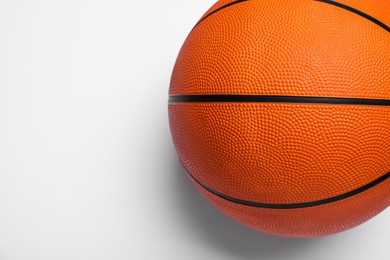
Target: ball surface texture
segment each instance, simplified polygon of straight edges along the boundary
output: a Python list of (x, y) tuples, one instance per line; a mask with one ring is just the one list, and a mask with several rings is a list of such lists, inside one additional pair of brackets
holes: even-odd
[(365, 222), (386, 208), (390, 202), (390, 1), (386, 0), (298, 0), (220, 0), (201, 18), (190, 33), (179, 54), (173, 72), (169, 93), (169, 117), (172, 136), (179, 157), (194, 184), (212, 203), (226, 214), (241, 223), (258, 230), (276, 235), (294, 237), (316, 237), (344, 231)]

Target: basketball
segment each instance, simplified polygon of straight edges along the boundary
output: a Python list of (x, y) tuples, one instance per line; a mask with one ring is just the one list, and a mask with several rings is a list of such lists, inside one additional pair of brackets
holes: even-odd
[(353, 228), (369, 220), (390, 205), (390, 0), (220, 0), (200, 18), (183, 44), (174, 67), (170, 85), (168, 108), (171, 133), (179, 158), (193, 183), (210, 202), (227, 215), (248, 227), (274, 235), (292, 237), (315, 237), (333, 234)]

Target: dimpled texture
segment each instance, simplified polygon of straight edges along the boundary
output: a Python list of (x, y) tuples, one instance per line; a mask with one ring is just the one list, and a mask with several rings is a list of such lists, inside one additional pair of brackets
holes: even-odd
[(390, 198), (389, 193), (390, 181), (388, 180), (367, 191), (341, 201), (308, 208), (288, 209), (268, 209), (256, 207), (252, 207), (230, 202), (219, 197), (209, 192), (194, 182), (195, 186), (218, 208), (227, 215), (239, 222), (254, 229), (276, 235), (290, 237), (316, 237), (325, 235), (329, 235), (349, 229), (363, 223), (382, 211), (390, 204)]
[[(390, 172), (390, 106), (271, 103), (256, 103), (224, 102), (196, 103), (169, 103), (169, 114), (172, 136), (179, 156), (188, 171), (200, 182), (214, 190), (229, 197), (253, 202), (275, 204), (289, 204), (311, 202), (326, 199), (350, 192), (370, 183)], [(185, 95), (222, 94), (299, 96), (358, 98), (385, 99), (390, 101), (390, 33), (373, 22), (347, 10), (322, 2), (307, 0), (297, 1), (283, 0), (271, 1), (249, 0), (220, 8), (234, 1), (219, 1), (201, 19), (189, 35), (180, 52), (173, 72), (169, 94), (173, 96)], [(348, 198), (318, 206), (293, 209), (273, 209), (247, 206), (225, 200), (196, 185), (210, 201), (228, 215), (246, 225), (261, 231), (284, 236), (311, 237), (336, 233), (356, 226), (376, 215), (390, 204), (390, 181), (386, 180), (372, 188)], [(390, 26), (390, 2), (385, 0), (365, 1), (342, 0), (338, 2), (362, 11)]]
[(183, 163), (189, 171), (194, 174), (199, 181), (220, 192), (238, 199), (276, 204), (287, 204), (321, 200), (349, 192), (367, 184), (390, 172), (390, 107), (341, 105), (292, 104), (280, 103), (185, 103), (170, 104), (172, 135), (181, 137), (175, 140), (176, 147)]
[(221, 0), (216, 3), (201, 17), (199, 21), (203, 20), (206, 16), (210, 15), (211, 13), (216, 11), (222, 7), (228, 4), (233, 3), (236, 1), (228, 0)]
[[(250, 0), (233, 5), (211, 15), (195, 27), (185, 42), (177, 60), (172, 77), (170, 95), (185, 94), (240, 94), (320, 96), (390, 99), (390, 36), (388, 32), (374, 23), (358, 15), (338, 7), (324, 3), (310, 0), (285, 0), (271, 1)], [(381, 3), (376, 10), (384, 16), (383, 11), (390, 17), (390, 5), (388, 0), (360, 1), (362, 7), (366, 1), (370, 7), (375, 2)], [(372, 17), (377, 14), (370, 8)]]
[(390, 17), (389, 13), (390, 5), (390, 1), (386, 0), (378, 1), (379, 0), (373, 1), (367, 1), (345, 0), (338, 0), (337, 2), (347, 5), (358, 10), (360, 10), (369, 15), (376, 18), (378, 20), (387, 25), (390, 25)]

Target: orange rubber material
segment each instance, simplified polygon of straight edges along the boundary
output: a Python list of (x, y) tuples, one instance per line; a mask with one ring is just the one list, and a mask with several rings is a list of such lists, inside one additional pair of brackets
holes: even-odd
[[(243, 1), (221, 0), (208, 10), (191, 32), (181, 49), (173, 71), (169, 96), (192, 95), (261, 95), (377, 99), (390, 100), (390, 0), (337, 0), (329, 3), (325, 0), (251, 0)], [(188, 171), (201, 183), (222, 194), (240, 200), (271, 204), (292, 204), (318, 201), (345, 194), (368, 184), (390, 172), (390, 106), (292, 103), (198, 102), (171, 102), (169, 106), (170, 125), (174, 143), (180, 158)], [(247, 206), (223, 199), (196, 185), (210, 201), (228, 215), (246, 225), (265, 232), (285, 236), (311, 237), (331, 234), (351, 228), (364, 222), (380, 212), (390, 204), (390, 179), (353, 196), (323, 205), (291, 209), (275, 209)], [(349, 7), (343, 9), (335, 3)]]
[(269, 209), (245, 206), (227, 201), (209, 192), (194, 182), (196, 186), (208, 200), (223, 212), (240, 223), (257, 230), (276, 235), (290, 237), (315, 237), (328, 235), (347, 230), (365, 222), (379, 213), (387, 207), (390, 203), (390, 179), (371, 189), (347, 199), (332, 203), (313, 207), (297, 209)]
[[(345, 97), (390, 99), (390, 33), (372, 22), (346, 10), (327, 4), (311, 0), (280, 0), (272, 1), (250, 0), (231, 6), (213, 14), (196, 26), (185, 42), (177, 60), (172, 77), (170, 95), (197, 94), (229, 94), (307, 96)], [(372, 2), (366, 6), (373, 6), (378, 3), (377, 8), (370, 7), (370, 14), (390, 17), (390, 5), (388, 0), (365, 1), (360, 0), (362, 7), (365, 2)]]
[(347, 105), (337, 105), (266, 103), (177, 103), (170, 105), (171, 130), (179, 157), (188, 170), (202, 183), (222, 193), (239, 199), (257, 202), (278, 204), (309, 202), (336, 196), (356, 189), (390, 172), (390, 107)]
[(213, 12), (214, 12), (218, 9), (230, 3), (232, 3), (236, 1), (228, 0), (220, 0), (211, 7), (199, 20), (200, 21)]
[(359, 0), (361, 1), (351, 0), (337, 0), (337, 2), (347, 5), (358, 10), (360, 10), (369, 15), (379, 20), (385, 24), (390, 25), (390, 17), (389, 13), (390, 5), (390, 1), (386, 0), (377, 1), (379, 0), (371, 1), (365, 1)]

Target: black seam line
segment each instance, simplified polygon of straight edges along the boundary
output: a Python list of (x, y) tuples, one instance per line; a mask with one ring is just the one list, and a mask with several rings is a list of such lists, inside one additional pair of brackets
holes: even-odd
[(339, 7), (354, 13), (376, 24), (384, 29), (388, 32), (390, 32), (390, 27), (385, 24), (377, 19), (367, 14), (352, 7), (345, 5), (344, 4), (329, 0), (316, 0), (314, 1), (321, 2)]
[(210, 13), (203, 18), (195, 25), (193, 29), (199, 25), (199, 24), (212, 15), (220, 11), (221, 11), (221, 10), (233, 5), (244, 2), (248, 1), (250, 0), (236, 0), (238, 1), (234, 1), (227, 4), (223, 6), (222, 6), (215, 10)]
[(227, 195), (221, 193), (207, 186), (194, 177), (183, 165), (184, 168), (187, 172), (190, 177), (198, 184), (209, 192), (221, 198), (234, 203), (243, 205), (251, 207), (265, 208), (274, 209), (292, 209), (313, 207), (331, 203), (343, 200), (361, 193), (370, 189), (376, 186), (390, 178), (390, 172), (371, 182), (361, 187), (349, 192), (340, 195), (325, 199), (315, 201), (298, 203), (286, 204), (273, 204), (256, 202), (243, 200), (231, 197)]
[(321, 104), (348, 105), (359, 105), (382, 106), (390, 106), (390, 100), (376, 99), (347, 98), (327, 97), (320, 97), (298, 96), (278, 96), (256, 95), (182, 95), (178, 96), (169, 96), (169, 103), (187, 103), (198, 102), (202, 103), (215, 102), (224, 102), (228, 103), (235, 102), (262, 103), (298, 103)]

